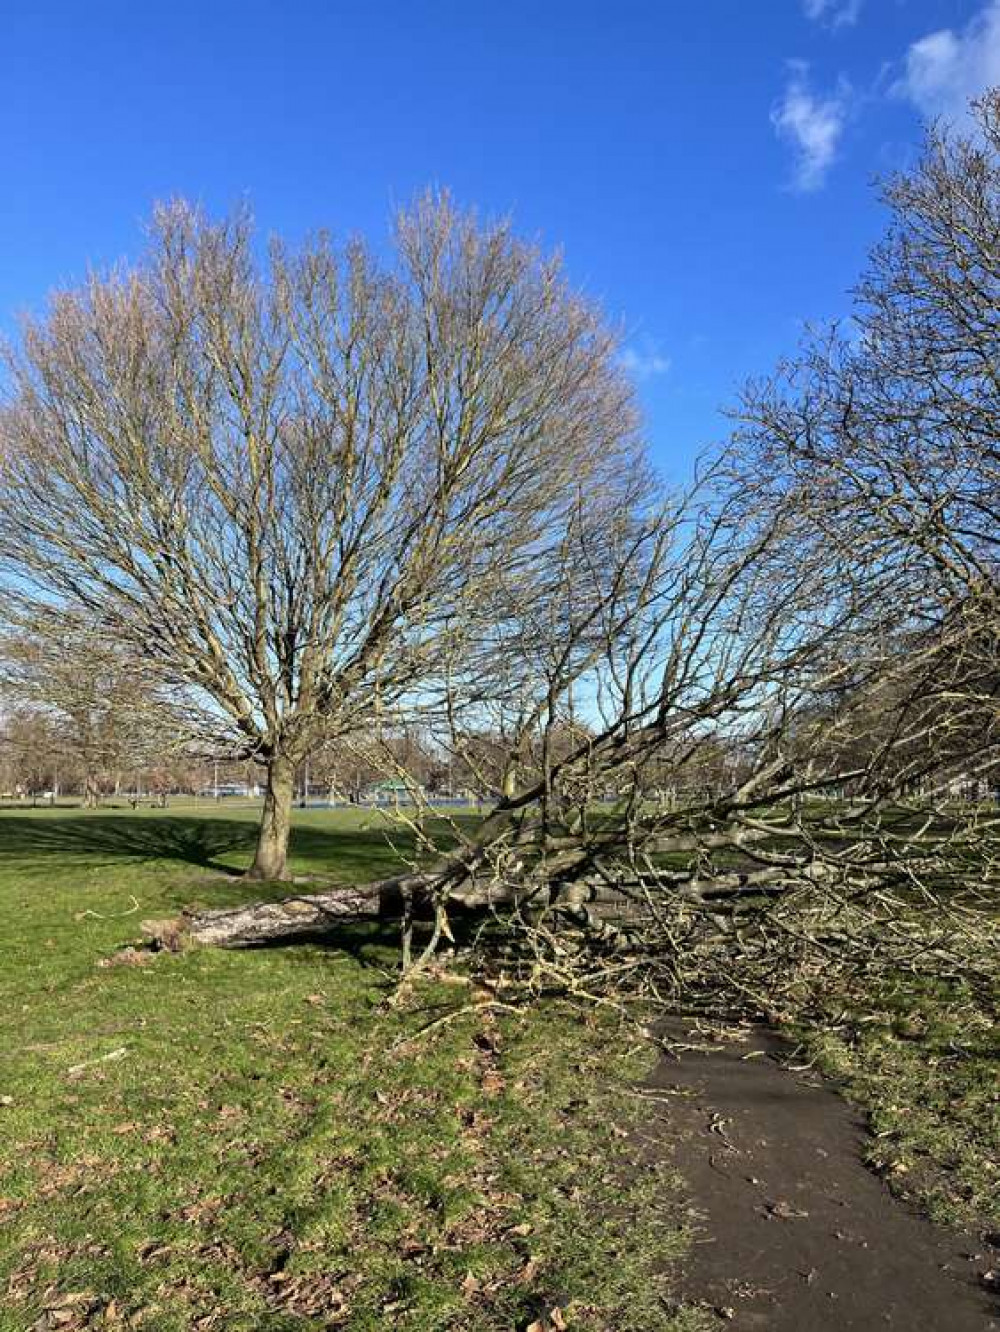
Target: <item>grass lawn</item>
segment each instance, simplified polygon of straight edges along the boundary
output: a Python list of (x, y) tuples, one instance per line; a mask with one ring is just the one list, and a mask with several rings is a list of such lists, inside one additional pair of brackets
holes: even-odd
[[(430, 978), (400, 1007), (391, 1007), (396, 940), (373, 925), (346, 931), (329, 945), (161, 955), (145, 966), (101, 966), (147, 917), (168, 917), (184, 905), (224, 906), (260, 895), (230, 872), (247, 864), (253, 843), (255, 810), (45, 810), (0, 813), (0, 1328), (270, 1329), (421, 1329), (608, 1328), (620, 1332), (695, 1326), (667, 1309), (663, 1272), (685, 1247), (676, 1181), (662, 1167), (639, 1163), (630, 1130), (644, 1109), (631, 1090), (652, 1057), (611, 1021), (550, 1004), (525, 1015), (479, 1010), (420, 1034), (433, 1018), (470, 1003), (470, 992), (458, 978)], [(372, 813), (304, 811), (296, 817), (292, 871), (361, 880), (392, 870), (395, 856)]]
[(948, 983), (902, 975), (891, 981), (845, 989), (830, 1011), (831, 1028), (812, 1027), (799, 1033), (817, 1067), (840, 1083), (846, 1094), (867, 1111), (872, 1132), (867, 1148), (868, 1162), (885, 1175), (894, 1190), (918, 1203), (940, 1222), (1000, 1235), (1000, 977), (993, 996), (975, 992), (959, 979)]

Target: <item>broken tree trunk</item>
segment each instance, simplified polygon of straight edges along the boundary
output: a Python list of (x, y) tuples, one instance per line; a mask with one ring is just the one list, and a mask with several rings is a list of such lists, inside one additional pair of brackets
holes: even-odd
[[(441, 883), (438, 875), (412, 875), (351, 887), (340, 887), (319, 893), (294, 895), (271, 902), (254, 901), (236, 908), (186, 912), (172, 919), (142, 921), (143, 934), (166, 948), (177, 949), (187, 942), (227, 948), (239, 948), (330, 932), (348, 921), (401, 916), (407, 895), (415, 908), (430, 907), (433, 890)], [(490, 892), (467, 885), (448, 894), (448, 900), (459, 907), (474, 908), (512, 900), (513, 893)]]
[(175, 949), (189, 942), (227, 948), (241, 948), (330, 931), (338, 925), (349, 921), (377, 917), (385, 911), (383, 885), (374, 884), (353, 888), (339, 888), (322, 893), (293, 896), (272, 902), (253, 902), (237, 908), (189, 912), (168, 920), (142, 922), (143, 933), (163, 946)]
[[(778, 866), (701, 878), (694, 872), (655, 871), (649, 885), (627, 864), (613, 874), (593, 869), (599, 854), (615, 851), (624, 831), (616, 828), (598, 828), (586, 841), (572, 835), (554, 836), (526, 811), (539, 792), (538, 788), (502, 800), (469, 841), (424, 870), (354, 887), (339, 887), (315, 894), (297, 894), (272, 902), (254, 902), (232, 909), (187, 913), (175, 921), (148, 923), (144, 932), (171, 948), (183, 940), (231, 949), (328, 932), (353, 919), (409, 916), (413, 911), (431, 916), (443, 906), (471, 912), (518, 905), (530, 915), (543, 909), (606, 941), (622, 933), (623, 918), (649, 912), (649, 890), (666, 889), (670, 895), (720, 910), (719, 899), (737, 902), (745, 895), (778, 890), (766, 881), (788, 877), (787, 866)], [(674, 831), (665, 849), (689, 853), (710, 844), (730, 845), (734, 839), (716, 828), (696, 836), (685, 829)], [(764, 834), (742, 829), (739, 840), (746, 843)], [(502, 854), (504, 864), (499, 874), (497, 860)]]
[(424, 872), (407, 874), (355, 887), (340, 887), (313, 894), (297, 894), (272, 902), (254, 902), (232, 909), (191, 912), (170, 920), (142, 922), (145, 935), (172, 949), (186, 941), (222, 947), (237, 948), (332, 930), (347, 920), (402, 915), (407, 899), (411, 908), (445, 898), (461, 907), (479, 907), (512, 900), (514, 893), (497, 886), (491, 875), (477, 883), (476, 872), (493, 840), (508, 826), (512, 812), (523, 802), (514, 801), (493, 811), (472, 843), (442, 858)]
[[(556, 891), (542, 891), (538, 884), (520, 886), (470, 878), (453, 883), (439, 873), (409, 875), (352, 887), (341, 887), (314, 894), (299, 894), (271, 902), (251, 902), (236, 908), (185, 912), (175, 919), (142, 921), (142, 932), (161, 946), (173, 950), (190, 943), (227, 948), (241, 948), (329, 933), (348, 922), (365, 919), (400, 918), (406, 910), (432, 918), (435, 904), (474, 912), (518, 903), (536, 909), (549, 904), (557, 914), (610, 938), (617, 930), (601, 917), (621, 915), (622, 899), (593, 880), (560, 885)], [(610, 904), (617, 903), (617, 909), (608, 913)]]

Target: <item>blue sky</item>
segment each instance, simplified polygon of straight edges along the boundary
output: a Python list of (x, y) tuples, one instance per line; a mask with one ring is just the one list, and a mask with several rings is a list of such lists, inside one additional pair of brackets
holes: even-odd
[(564, 250), (570, 276), (626, 327), (626, 362), (638, 380), (655, 457), (670, 476), (683, 477), (695, 453), (726, 430), (719, 409), (732, 401), (739, 382), (793, 349), (803, 322), (838, 316), (883, 221), (871, 178), (913, 159), (923, 116), (960, 116), (967, 97), (1000, 78), (1000, 0), (534, 0), (489, 4), (475, 0), (202, 1), (0, 0), (0, 329), (12, 330), (17, 310), (41, 308), (48, 291), (140, 247), (142, 223), (155, 199), (183, 193), (218, 211), (248, 198), (263, 229), (295, 236), (319, 226), (384, 238), (391, 209), (428, 184), (450, 188), (459, 200), (491, 213), (513, 211), (519, 229)]

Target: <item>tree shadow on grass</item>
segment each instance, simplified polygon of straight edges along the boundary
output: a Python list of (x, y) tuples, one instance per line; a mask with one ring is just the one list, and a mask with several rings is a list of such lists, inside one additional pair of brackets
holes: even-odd
[[(0, 816), (0, 858), (16, 860), (56, 857), (101, 866), (124, 862), (177, 862), (228, 875), (237, 876), (243, 872), (219, 858), (237, 853), (249, 859), (257, 838), (256, 820), (171, 815), (137, 816), (133, 814), (72, 814), (54, 811), (49, 816)], [(291, 874), (320, 874), (325, 878), (356, 882), (391, 876), (401, 870), (414, 852), (414, 838), (407, 829), (393, 829), (391, 843), (384, 827), (320, 827), (308, 824), (293, 826), (290, 849)], [(286, 894), (295, 890), (285, 885)]]
[(331, 923), (329, 928), (287, 938), (258, 941), (241, 951), (250, 952), (266, 952), (279, 951), (293, 959), (299, 958), (311, 963), (311, 950), (349, 954), (364, 970), (375, 970), (384, 974), (387, 987), (394, 985), (397, 978), (392, 974), (400, 955), (400, 921), (398, 917), (383, 917), (374, 919), (346, 920)]
[[(329, 927), (290, 937), (258, 941), (241, 950), (245, 952), (281, 952), (291, 960), (314, 964), (314, 950), (350, 955), (365, 971), (380, 972), (387, 996), (395, 991), (400, 980), (402, 918), (396, 914), (390, 913), (376, 917), (331, 921)], [(457, 912), (452, 916), (453, 946), (459, 953), (493, 938), (493, 932), (484, 928), (483, 912), (475, 910)], [(428, 939), (432, 929), (432, 920), (429, 914), (417, 918), (414, 945), (418, 953)], [(430, 1015), (449, 1012), (457, 1001), (451, 997), (441, 1002), (421, 1003), (419, 1008)]]
[(0, 856), (26, 860), (44, 857), (84, 860), (95, 866), (123, 861), (175, 861), (232, 874), (240, 872), (216, 860), (216, 856), (253, 847), (256, 831), (253, 824), (231, 820), (202, 820), (169, 817), (154, 819), (109, 815), (66, 816), (55, 812), (52, 817), (0, 817)]

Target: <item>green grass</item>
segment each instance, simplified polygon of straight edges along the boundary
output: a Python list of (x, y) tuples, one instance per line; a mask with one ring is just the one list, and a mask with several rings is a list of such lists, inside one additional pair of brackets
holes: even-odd
[(976, 991), (960, 980), (934, 982), (902, 974), (894, 980), (843, 991), (837, 998), (835, 1021), (828, 1029), (817, 1023), (798, 1033), (820, 1069), (837, 1080), (847, 1095), (867, 1111), (872, 1132), (867, 1147), (868, 1159), (887, 1179), (894, 1190), (919, 1204), (941, 1223), (1000, 1233), (1000, 981), (992, 997)]
[[(346, 930), (332, 942), (237, 952), (194, 950), (141, 965), (100, 965), (137, 934), (141, 918), (168, 916), (184, 905), (226, 906), (260, 893), (231, 873), (249, 861), (256, 812), (224, 809), (206, 814), (49, 810), (0, 812), (0, 1330), (137, 1326), (152, 1332), (194, 1329), (514, 1329), (545, 1320), (558, 1307), (568, 1328), (633, 1330), (694, 1326), (667, 1311), (663, 1273), (684, 1249), (676, 1181), (661, 1165), (638, 1164), (631, 1136), (641, 1104), (627, 1092), (651, 1058), (611, 1021), (551, 1004), (524, 1015), (477, 1010), (420, 1034), (431, 1019), (471, 1002), (466, 985), (444, 973), (426, 981), (401, 1005), (392, 1005), (395, 940), (374, 925)], [(311, 811), (297, 815), (292, 870), (360, 880), (392, 870), (397, 857), (371, 813)]]

